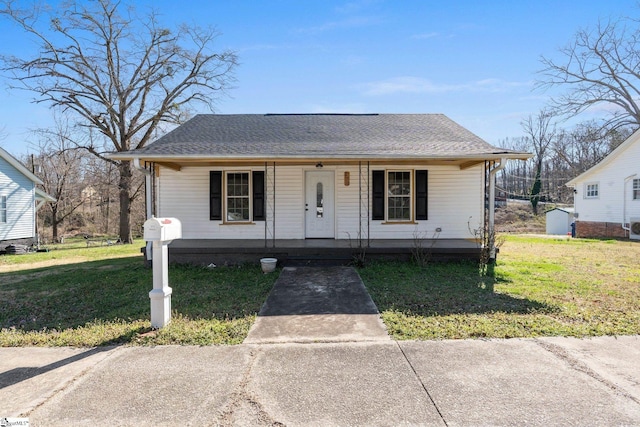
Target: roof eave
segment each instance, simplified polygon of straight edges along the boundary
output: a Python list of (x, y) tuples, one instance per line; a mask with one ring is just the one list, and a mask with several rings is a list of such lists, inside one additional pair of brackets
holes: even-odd
[(173, 156), (148, 154), (131, 152), (110, 154), (108, 157), (114, 160), (128, 160), (139, 159), (140, 161), (155, 162), (163, 161), (168, 162), (191, 161), (198, 160), (203, 162), (219, 160), (234, 161), (252, 161), (267, 160), (271, 161), (284, 160), (302, 160), (306, 159), (323, 160), (342, 160), (349, 161), (360, 160), (364, 161), (371, 160), (387, 160), (396, 161), (419, 160), (423, 161), (428, 160), (496, 160), (504, 158), (514, 160), (526, 160), (532, 157), (532, 153), (513, 152), (507, 153), (503, 152), (460, 155), (449, 154), (424, 156), (420, 155), (413, 155), (401, 154), (397, 155), (379, 154), (370, 154), (365, 155), (359, 154), (337, 155), (314, 153), (310, 153), (295, 155), (270, 155), (266, 154), (252, 155), (221, 155), (217, 156), (197, 154), (191, 155), (177, 155)]

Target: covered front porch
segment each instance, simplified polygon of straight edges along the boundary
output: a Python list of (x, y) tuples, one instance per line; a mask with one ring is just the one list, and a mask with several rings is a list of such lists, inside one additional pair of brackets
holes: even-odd
[(384, 259), (409, 260), (416, 252), (434, 261), (446, 261), (463, 259), (478, 261), (481, 249), (480, 244), (472, 240), (462, 239), (371, 239), (368, 245), (359, 244), (359, 240), (333, 239), (277, 239), (273, 240), (255, 239), (182, 239), (173, 241), (169, 246), (169, 262), (199, 265), (228, 265), (249, 262), (259, 262), (260, 258), (267, 257), (277, 258), (280, 265), (300, 265), (321, 264), (344, 265), (361, 260), (375, 260)]

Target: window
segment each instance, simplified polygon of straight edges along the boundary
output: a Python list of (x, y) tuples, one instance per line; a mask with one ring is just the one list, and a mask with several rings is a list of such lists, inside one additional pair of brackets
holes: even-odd
[(586, 184), (585, 189), (585, 198), (598, 198), (599, 196), (599, 187), (598, 183), (593, 183), (589, 184)]
[(387, 173), (387, 221), (411, 221), (411, 216), (412, 197), (411, 190), (411, 172), (407, 171), (392, 171)]
[(372, 174), (372, 220), (385, 220), (391, 222), (411, 222), (415, 220), (427, 220), (428, 170), (399, 170), (394, 171), (374, 170)]
[(225, 172), (223, 181), (223, 171), (210, 171), (210, 220), (224, 220), (224, 222), (247, 222), (265, 220), (265, 196), (264, 171), (242, 172)]
[(6, 223), (7, 221), (7, 196), (0, 196), (0, 223)]
[(230, 222), (237, 221), (250, 221), (250, 198), (249, 177), (249, 173), (245, 172), (226, 173), (226, 220)]
[(632, 196), (633, 200), (640, 200), (640, 179), (634, 179), (633, 181), (633, 185)]

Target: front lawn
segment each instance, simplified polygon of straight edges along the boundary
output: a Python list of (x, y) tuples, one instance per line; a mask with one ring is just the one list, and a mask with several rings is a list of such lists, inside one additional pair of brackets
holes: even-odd
[(277, 273), (264, 275), (258, 265), (209, 269), (184, 266), (170, 268), (170, 285), (173, 289), (172, 302), (173, 317), (169, 326), (158, 331), (151, 331), (149, 291), (152, 287), (152, 270), (144, 267), (140, 251), (141, 244), (64, 249), (43, 253), (0, 257), (0, 346), (94, 346), (126, 343), (151, 345), (170, 344), (236, 344), (242, 342), (277, 277)]
[[(379, 309), (390, 333), (396, 339), (437, 339), (615, 335), (640, 334), (640, 243), (627, 241), (572, 240), (509, 236), (501, 249), (494, 278), (481, 276), (476, 264), (431, 264), (423, 268), (410, 263), (370, 263), (359, 272)], [(117, 344), (150, 345), (174, 344), (213, 345), (242, 343), (279, 273), (263, 274), (258, 265), (214, 268), (171, 267), (169, 271), (173, 313), (171, 325), (158, 331), (151, 331), (148, 294), (152, 286), (152, 271), (144, 267), (139, 252), (143, 242), (133, 245), (62, 249), (44, 253), (0, 257), (0, 346), (91, 346)]]
[(640, 243), (627, 241), (548, 238), (509, 236), (501, 249), (494, 278), (479, 276), (477, 266), (470, 264), (429, 265), (423, 268), (404, 263), (375, 263), (359, 271), (380, 311), (390, 334), (396, 339), (508, 338), (512, 337), (617, 335), (640, 334)]

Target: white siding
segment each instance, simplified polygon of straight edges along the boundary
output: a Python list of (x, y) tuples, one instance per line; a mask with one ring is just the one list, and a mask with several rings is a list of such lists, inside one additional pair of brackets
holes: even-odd
[[(386, 224), (382, 221), (371, 221), (371, 238), (392, 239), (396, 238), (409, 239), (416, 237), (433, 238), (436, 228), (443, 230), (438, 234), (438, 238), (473, 238), (469, 228), (474, 229), (480, 227), (483, 221), (483, 166), (462, 170), (455, 166), (431, 166), (427, 167), (414, 165), (408, 168), (415, 169), (428, 169), (428, 221), (417, 221), (417, 224)], [(407, 166), (393, 168), (404, 170)]]
[[(214, 169), (195, 167), (186, 167), (179, 171), (162, 168), (158, 180), (157, 204), (159, 217), (176, 217), (182, 221), (183, 238), (194, 239), (209, 239), (213, 238), (226, 239), (258, 239), (266, 237), (264, 221), (257, 221), (252, 224), (225, 224), (221, 221), (210, 221), (209, 216), (209, 172)], [(282, 239), (304, 239), (303, 170), (298, 167), (276, 167), (276, 237)], [(250, 171), (252, 168), (228, 168), (223, 171)], [(263, 170), (261, 167), (252, 170)]]
[[(416, 234), (428, 238), (432, 237), (437, 227), (442, 228), (438, 238), (473, 238), (468, 227), (475, 228), (483, 222), (483, 165), (462, 171), (457, 166), (427, 166), (409, 165), (395, 166), (391, 165), (387, 167), (371, 167), (370, 171), (384, 169), (428, 169), (428, 220), (410, 224), (386, 224), (382, 221), (370, 221), (371, 239), (412, 239)], [(265, 232), (264, 221), (259, 221), (254, 224), (231, 225), (209, 220), (209, 170), (221, 170), (198, 167), (185, 167), (179, 172), (163, 168), (158, 179), (158, 215), (176, 217), (182, 221), (184, 238), (195, 239), (221, 238), (225, 239), (264, 238)], [(275, 234), (278, 239), (304, 239), (304, 172), (313, 168), (297, 166), (276, 166), (276, 217)], [(336, 239), (357, 239), (359, 230), (359, 204), (358, 165), (348, 166), (325, 166), (323, 170), (335, 171)], [(344, 174), (347, 170), (350, 174), (350, 185), (345, 187)], [(251, 168), (231, 168), (224, 171), (239, 170), (247, 171)]]
[[(640, 138), (601, 168), (590, 174), (585, 174), (584, 179), (576, 182), (574, 199), (575, 211), (578, 215), (578, 221), (601, 222), (623, 222), (623, 208), (626, 209), (625, 218), (627, 223), (631, 217), (640, 217), (640, 200), (632, 200), (632, 180), (627, 181), (625, 189), (625, 178), (637, 173), (636, 178), (640, 178)], [(596, 198), (585, 198), (586, 184), (598, 183), (600, 195)]]
[(0, 195), (7, 196), (7, 223), (0, 223), (0, 241), (13, 239), (32, 238), (35, 234), (35, 186), (33, 182), (5, 160), (0, 157)]

